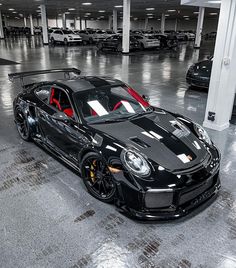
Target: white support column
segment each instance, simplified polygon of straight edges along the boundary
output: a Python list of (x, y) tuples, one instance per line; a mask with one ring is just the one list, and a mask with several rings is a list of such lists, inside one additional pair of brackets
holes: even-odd
[(209, 128), (220, 131), (229, 127), (229, 121), (231, 117), (234, 99), (235, 98), (236, 80), (235, 78), (236, 62), (236, 0), (225, 0), (221, 2), (221, 7), (218, 28), (212, 70), (211, 78), (206, 109), (205, 118), (203, 125)]
[(147, 30), (148, 26), (148, 17), (145, 18), (144, 30)]
[(22, 18), (24, 19), (24, 27), (27, 27), (27, 21), (26, 17)]
[(122, 52), (125, 53), (129, 53), (130, 41), (130, 8), (131, 0), (123, 0), (123, 30), (122, 47)]
[(162, 13), (161, 20), (161, 33), (164, 34), (165, 30), (165, 15), (166, 14)]
[(117, 30), (117, 10), (115, 9), (113, 9), (113, 30), (116, 34)]
[(4, 32), (3, 27), (2, 16), (1, 9), (0, 11), (0, 39), (3, 39), (4, 37)]
[(65, 30), (66, 28), (66, 15), (64, 12), (62, 15), (62, 26)]
[(178, 26), (178, 19), (176, 18), (175, 22), (175, 26), (174, 31), (177, 32)]
[(195, 41), (194, 48), (200, 48), (201, 40), (203, 25), (204, 20), (205, 8), (203, 7), (199, 7), (198, 21), (197, 24), (196, 36)]
[(77, 29), (77, 20), (75, 16), (74, 21), (74, 29)]
[(108, 29), (111, 29), (112, 27), (112, 15), (109, 15), (108, 24)]
[(55, 21), (56, 19), (56, 27), (58, 27), (58, 17), (57, 15)]
[(41, 20), (43, 32), (43, 44), (46, 45), (48, 44), (48, 30), (46, 11), (46, 7), (43, 3), (43, 5), (40, 5), (41, 11)]
[(30, 24), (31, 36), (34, 36), (34, 32), (33, 19), (32, 14), (30, 14)]

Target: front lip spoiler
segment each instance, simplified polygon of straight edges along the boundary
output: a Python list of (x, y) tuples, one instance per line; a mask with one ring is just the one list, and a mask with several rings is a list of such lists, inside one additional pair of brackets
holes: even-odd
[(140, 221), (155, 222), (175, 220), (185, 217), (189, 214), (190, 217), (195, 215), (199, 212), (203, 210), (211, 204), (212, 204), (217, 197), (221, 186), (219, 178), (218, 177), (217, 183), (212, 187), (208, 190), (201, 194), (191, 201), (191, 204), (185, 207), (181, 207), (177, 210), (166, 212), (159, 211), (157, 212), (147, 212), (137, 211), (124, 206), (119, 209), (120, 212), (133, 219)]

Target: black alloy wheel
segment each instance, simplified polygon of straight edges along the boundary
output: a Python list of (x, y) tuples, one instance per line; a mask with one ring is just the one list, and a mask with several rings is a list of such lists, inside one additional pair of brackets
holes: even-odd
[(98, 44), (99, 45), (97, 45), (99, 50), (103, 50), (103, 45), (100, 41)]
[(115, 193), (116, 193), (116, 189), (112, 174), (111, 173), (107, 165), (100, 155), (92, 152), (93, 153), (89, 153), (83, 158), (82, 163), (82, 174), (85, 185), (91, 195), (100, 200), (107, 203), (111, 203), (114, 199)]
[(68, 45), (68, 41), (66, 37), (64, 40), (64, 45), (68, 46), (66, 45)]
[(117, 47), (117, 52), (122, 52), (122, 44), (120, 42)]
[(23, 140), (28, 141), (30, 141), (31, 138), (30, 133), (30, 129), (29, 124), (27, 120), (27, 119), (23, 113), (18, 106), (15, 111), (15, 120), (18, 132)]

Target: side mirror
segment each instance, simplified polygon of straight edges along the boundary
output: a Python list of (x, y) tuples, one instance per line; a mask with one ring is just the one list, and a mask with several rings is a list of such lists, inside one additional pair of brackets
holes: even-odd
[(146, 96), (147, 95), (142, 95), (142, 97), (145, 101), (149, 102), (150, 101), (150, 97)]
[(54, 114), (53, 114), (52, 118), (57, 121), (65, 122), (65, 123), (69, 121), (69, 117), (63, 112), (59, 112), (61, 111), (57, 112)]

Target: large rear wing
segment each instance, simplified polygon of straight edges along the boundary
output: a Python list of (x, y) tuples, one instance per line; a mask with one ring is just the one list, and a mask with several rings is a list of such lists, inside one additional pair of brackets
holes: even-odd
[(27, 77), (39, 75), (51, 74), (58, 73), (64, 73), (64, 77), (66, 78), (70, 78), (70, 73), (73, 73), (80, 76), (81, 72), (79, 69), (75, 68), (64, 68), (62, 69), (53, 69), (43, 70), (24, 72), (18, 73), (14, 73), (8, 74), (9, 80), (12, 82), (17, 79), (20, 79), (23, 87), (24, 83), (24, 78)]

